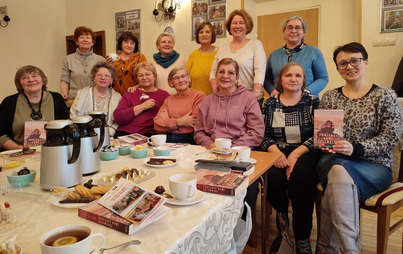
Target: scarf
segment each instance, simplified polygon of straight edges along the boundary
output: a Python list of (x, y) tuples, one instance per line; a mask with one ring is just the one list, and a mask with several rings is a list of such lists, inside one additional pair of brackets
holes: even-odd
[(163, 57), (161, 54), (161, 52), (155, 53), (153, 56), (154, 60), (165, 69), (169, 67), (172, 64), (179, 58), (180, 54), (178, 54), (174, 49), (171, 54), (167, 56)]
[(306, 44), (303, 41), (301, 44), (296, 47), (292, 49), (289, 49), (285, 46), (287, 45), (286, 43), (283, 47), (283, 49), (288, 55), (288, 61), (286, 62), (291, 62), (292, 54), (300, 51), (304, 48)]

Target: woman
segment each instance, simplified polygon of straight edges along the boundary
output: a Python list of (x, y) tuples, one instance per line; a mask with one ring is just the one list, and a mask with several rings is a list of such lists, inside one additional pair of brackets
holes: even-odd
[(142, 62), (137, 65), (134, 70), (135, 80), (139, 85), (139, 88), (133, 92), (125, 93), (114, 112), (115, 123), (120, 124), (114, 137), (136, 133), (142, 134), (148, 136), (155, 134), (153, 119), (157, 114), (164, 101), (169, 95), (166, 91), (156, 88), (155, 86), (157, 78), (157, 73), (155, 67), (150, 62)]
[[(146, 57), (142, 54), (137, 52), (139, 51), (138, 42), (138, 38), (131, 32), (127, 31), (122, 33), (119, 37), (117, 42), (116, 49), (119, 53), (118, 54), (118, 59), (113, 62), (113, 64), (116, 69), (116, 73), (117, 79), (115, 79), (113, 87), (115, 91), (120, 93), (122, 97), (129, 87), (136, 86), (135, 81), (134, 71), (135, 67), (138, 63), (147, 61)], [(111, 58), (107, 56), (107, 62), (112, 62)]]
[(158, 37), (156, 41), (156, 45), (159, 52), (154, 54), (153, 57), (152, 63), (155, 67), (158, 74), (158, 77), (156, 81), (156, 87), (163, 90), (167, 91), (170, 95), (176, 94), (176, 91), (168, 85), (167, 80), (169, 72), (175, 67), (186, 67), (186, 60), (178, 53), (174, 50), (175, 40), (173, 35), (169, 33), (161, 33)]
[(58, 119), (68, 119), (68, 110), (62, 96), (58, 93), (47, 91), (47, 85), (48, 79), (40, 68), (28, 65), (20, 68), (16, 73), (14, 80), (18, 93), (5, 98), (1, 104), (0, 109), (0, 148), (4, 150), (19, 149), (23, 148), (25, 124), (34, 121), (48, 121)]
[(113, 113), (117, 106), (121, 98), (121, 95), (111, 88), (115, 79), (116, 81), (115, 68), (111, 65), (107, 64), (104, 62), (100, 62), (95, 64), (91, 71), (92, 80), (93, 80), (96, 86), (90, 86), (79, 90), (75, 99), (70, 109), (70, 116), (71, 118), (78, 115), (87, 115), (91, 111), (103, 111), (106, 115), (107, 124), (109, 125), (110, 135), (113, 136), (116, 130), (118, 125), (114, 122)]
[(282, 24), (283, 37), (286, 42), (284, 46), (272, 52), (269, 57), (267, 64), (264, 85), (265, 90), (272, 96), (279, 93), (274, 87), (274, 83), (281, 68), (288, 62), (298, 62), (304, 68), (307, 78), (306, 87), (306, 91), (311, 93), (319, 97), (319, 93), (324, 89), (328, 82), (328, 75), (324, 59), (322, 54), (318, 48), (308, 45), (304, 43), (305, 35), (307, 28), (305, 20), (299, 16), (292, 16), (284, 20)]
[(319, 108), (344, 111), (343, 140), (335, 142), (332, 148), (322, 148), (327, 154), (322, 157), (317, 166), (318, 177), (325, 190), (324, 199), (322, 203), (320, 236), (317, 253), (338, 253), (339, 249), (343, 253), (360, 253), (359, 216), (359, 202), (364, 202), (367, 198), (388, 188), (392, 181), (393, 150), (399, 140), (401, 132), (401, 109), (395, 93), (391, 89), (370, 83), (365, 80), (365, 73), (368, 63), (368, 55), (363, 45), (353, 42), (336, 48), (333, 54), (333, 59), (340, 75), (345, 81), (344, 86), (328, 91), (323, 96)]
[(188, 73), (184, 67), (176, 67), (168, 74), (168, 80), (169, 86), (175, 88), (177, 95), (170, 95), (164, 102), (157, 115), (154, 119), (154, 130), (160, 133), (167, 133), (167, 142), (174, 143), (185, 143), (194, 144), (193, 136), (195, 119), (198, 111), (198, 106), (205, 96), (203, 92), (194, 90), (190, 87), (191, 81)]
[(194, 137), (196, 144), (211, 148), (215, 147), (214, 142), (215, 138), (231, 138), (233, 146), (245, 146), (254, 147), (259, 146), (262, 140), (264, 131), (264, 123), (259, 105), (253, 95), (242, 85), (238, 85), (240, 69), (236, 61), (230, 58), (224, 58), (217, 65), (216, 79), (218, 88), (211, 94), (206, 97), (199, 106), (199, 111), (196, 118)]
[(91, 78), (90, 71), (95, 64), (100, 61), (104, 61), (103, 57), (94, 53), (92, 49), (94, 44), (96, 40), (96, 36), (94, 32), (89, 28), (84, 26), (80, 26), (75, 29), (74, 34), (74, 40), (78, 47), (77, 46), (76, 52), (67, 56), (64, 64), (62, 70), (60, 85), (61, 94), (65, 100), (75, 98), (78, 90), (87, 86), (91, 85)]
[(216, 55), (210, 73), (210, 82), (213, 82), (212, 88), (216, 82), (215, 77), (218, 63), (221, 59), (229, 57), (234, 59), (240, 66), (239, 80), (241, 85), (245, 86), (249, 91), (253, 92), (253, 94), (259, 101), (260, 106), (263, 101), (263, 86), (266, 64), (266, 57), (264, 49), (261, 42), (256, 39), (249, 39), (245, 36), (253, 30), (253, 21), (250, 15), (245, 10), (234, 10), (229, 16), (225, 22), (225, 26), (229, 34), (233, 36), (232, 41), (228, 44), (221, 46)]
[(275, 210), (280, 213), (283, 220), (289, 223), (288, 214), (289, 199), (291, 199), (293, 214), (293, 228), (296, 241), (296, 253), (312, 253), (310, 242), (310, 235), (312, 227), (312, 216), (316, 186), (318, 182), (316, 174), (316, 165), (321, 153), (315, 153), (313, 142), (313, 123), (314, 111), (318, 106), (319, 100), (315, 95), (305, 92), (306, 78), (304, 70), (300, 64), (291, 61), (281, 69), (276, 80), (276, 90), (281, 93), (269, 98), (265, 103), (263, 111), (265, 124), (265, 133), (261, 148), (265, 151), (282, 153), (281, 157), (268, 172), (267, 192), (269, 200)]
[(214, 27), (212, 26), (210, 22), (204, 22), (196, 29), (196, 42), (201, 45), (199, 49), (197, 49), (190, 54), (188, 59), (187, 66), (192, 82), (193, 89), (201, 91), (207, 94), (211, 94), (216, 88), (216, 84), (214, 83), (209, 84), (209, 78), (211, 67), (218, 49), (219, 48), (212, 45), (216, 40), (216, 36)]

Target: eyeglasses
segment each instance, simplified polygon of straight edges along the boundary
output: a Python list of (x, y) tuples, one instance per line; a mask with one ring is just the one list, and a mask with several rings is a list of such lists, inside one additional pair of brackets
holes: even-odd
[(99, 78), (110, 78), (113, 77), (109, 74), (96, 74), (96, 77)]
[(226, 72), (227, 74), (229, 77), (233, 77), (236, 76), (236, 72), (234, 71), (229, 71), (227, 72), (224, 70), (219, 70), (218, 69), (217, 74), (222, 76), (225, 75)]
[(170, 79), (170, 80), (179, 81), (180, 79), (184, 79), (184, 78), (188, 77), (188, 74), (183, 74), (179, 76), (175, 76)]
[(137, 77), (139, 78), (148, 77), (152, 75), (152, 73), (146, 73), (144, 74), (138, 74)]
[(296, 27), (289, 25), (291, 26), (287, 26), (286, 29), (286, 30), (291, 31), (295, 29), (296, 31), (300, 31), (304, 28), (301, 26), (294, 26)]
[(338, 67), (336, 68), (340, 70), (341, 69), (346, 69), (348, 67), (348, 63), (349, 64), (354, 67), (359, 65), (361, 64), (361, 60), (363, 60), (363, 58), (355, 58), (351, 59), (351, 60), (347, 62), (348, 61), (343, 61), (335, 65)]

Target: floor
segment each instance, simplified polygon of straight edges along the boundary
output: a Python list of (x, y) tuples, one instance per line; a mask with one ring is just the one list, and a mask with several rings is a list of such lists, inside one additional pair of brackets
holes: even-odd
[[(361, 243), (362, 247), (361, 254), (376, 254), (376, 214), (367, 211), (361, 210)], [(402, 227), (395, 232), (389, 237), (388, 243), (387, 254), (402, 254)], [(273, 212), (270, 219), (271, 220), (270, 225), (269, 238), (266, 242), (266, 249), (268, 253), (268, 251), (273, 240), (278, 233), (275, 224), (275, 213)], [(258, 244), (257, 248), (253, 248), (249, 245), (246, 246), (242, 254), (256, 254), (261, 252), (260, 230), (258, 230)], [(312, 232), (311, 237), (311, 243), (314, 254), (317, 237), (316, 215), (314, 211), (314, 217), (313, 221), (314, 223)], [(399, 219), (403, 218), (403, 208), (401, 208), (392, 215), (392, 223)], [(257, 205), (257, 218), (260, 218), (260, 200)], [(258, 219), (258, 228), (260, 229), (260, 219)], [(290, 234), (293, 240), (293, 234), (291, 229)], [(289, 216), (291, 219), (291, 212)]]

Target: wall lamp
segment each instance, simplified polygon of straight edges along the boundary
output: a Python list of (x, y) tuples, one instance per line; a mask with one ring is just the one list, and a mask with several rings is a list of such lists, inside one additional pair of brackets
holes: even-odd
[[(3, 27), (7, 27), (8, 25), (8, 21), (9, 23), (10, 19), (7, 12), (7, 7), (5, 4), (4, 6), (0, 6), (0, 15), (4, 15), (3, 16), (2, 20), (0, 20), (0, 26)], [(5, 25), (3, 25), (3, 20), (5, 23)]]
[(168, 21), (174, 21), (175, 19), (176, 14), (176, 10), (181, 8), (181, 7), (180, 3), (176, 0), (155, 0), (155, 8), (153, 11), (153, 15), (155, 16), (155, 20), (159, 22), (163, 20)]

